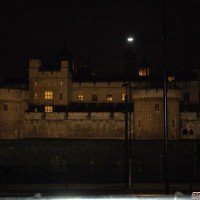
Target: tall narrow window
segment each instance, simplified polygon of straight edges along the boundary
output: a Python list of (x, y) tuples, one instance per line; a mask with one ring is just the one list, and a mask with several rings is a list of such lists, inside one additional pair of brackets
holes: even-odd
[(60, 100), (64, 99), (63, 98), (62, 92), (60, 95)]
[(141, 125), (141, 120), (139, 118), (137, 126), (140, 127)]
[(155, 111), (160, 111), (160, 107), (159, 103), (155, 103)]
[(189, 111), (190, 103), (190, 93), (185, 93), (184, 96), (184, 109), (185, 111)]
[(107, 102), (112, 102), (113, 100), (112, 94), (107, 94), (106, 98)]
[(45, 112), (53, 112), (53, 106), (45, 106)]
[(81, 94), (80, 93), (77, 97), (77, 101), (83, 101), (84, 100), (84, 96)]
[(53, 91), (45, 91), (45, 99), (53, 99)]
[(121, 96), (121, 100), (124, 101), (125, 101), (126, 94), (124, 93), (122, 93)]
[(38, 86), (38, 82), (36, 80), (34, 83), (35, 86)]
[(3, 110), (6, 111), (8, 111), (8, 104), (5, 103), (3, 106)]
[(34, 98), (37, 99), (38, 98), (38, 94), (36, 93), (35, 92)]
[(98, 100), (98, 96), (95, 94), (93, 94), (92, 97), (92, 101), (95, 102)]
[(175, 127), (175, 120), (173, 118), (171, 121), (171, 126), (174, 127)]

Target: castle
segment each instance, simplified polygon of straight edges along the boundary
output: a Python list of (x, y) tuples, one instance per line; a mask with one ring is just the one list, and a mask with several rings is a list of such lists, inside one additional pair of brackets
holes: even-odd
[[(162, 76), (153, 76), (147, 63), (145, 67), (145, 62), (133, 71), (134, 75), (132, 76), (116, 73), (109, 74), (95, 73), (88, 67), (83, 69), (75, 69), (73, 62), (68, 56), (62, 55), (58, 66), (45, 68), (39, 58), (29, 59), (29, 74), (28, 89), (3, 85), (0, 89), (0, 139), (41, 138), (66, 138), (109, 139), (123, 139), (125, 126), (125, 113), (128, 106), (130, 116), (131, 134), (133, 139), (138, 140), (159, 140), (163, 139), (164, 119)], [(191, 139), (196, 139), (200, 137), (200, 120), (199, 116), (200, 108), (199, 104), (200, 94), (199, 70), (191, 70), (192, 75), (188, 76), (176, 75), (168, 76), (168, 90), (167, 94), (168, 110), (168, 131), (170, 140)], [(128, 85), (124, 84), (128, 79)]]

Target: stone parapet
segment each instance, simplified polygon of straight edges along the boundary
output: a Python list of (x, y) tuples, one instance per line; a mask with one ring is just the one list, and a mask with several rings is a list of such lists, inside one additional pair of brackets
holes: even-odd
[(197, 113), (195, 112), (182, 112), (181, 114), (180, 112), (181, 120), (197, 120)]
[[(163, 98), (163, 89), (137, 89), (133, 91), (133, 99), (137, 99), (152, 98)], [(167, 93), (168, 98), (176, 98), (180, 99), (181, 97), (180, 91), (177, 89), (169, 89)]]
[(29, 98), (29, 92), (25, 90), (13, 89), (2, 89), (1, 87), (0, 92), (0, 100), (6, 100), (17, 101), (28, 100)]
[(100, 112), (67, 112), (69, 113), (63, 112), (54, 112), (50, 113), (36, 112), (27, 112), (23, 114), (23, 119), (26, 120), (40, 120), (44, 119), (49, 120), (84, 120), (88, 119), (95, 120), (106, 120), (111, 119), (124, 120), (124, 114), (122, 113)]

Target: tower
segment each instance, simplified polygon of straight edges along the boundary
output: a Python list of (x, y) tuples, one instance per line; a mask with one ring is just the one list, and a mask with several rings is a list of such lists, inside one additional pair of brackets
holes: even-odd
[[(156, 89), (150, 88), (152, 89), (138, 89), (134, 90), (134, 96), (133, 94), (134, 104), (134, 135), (135, 139), (157, 139), (159, 140), (163, 139), (164, 121), (163, 123), (164, 118), (163, 95), (163, 89)], [(179, 131), (179, 112), (180, 92), (178, 89), (168, 89), (168, 110), (169, 114), (168, 117), (168, 121), (169, 139), (178, 139)]]

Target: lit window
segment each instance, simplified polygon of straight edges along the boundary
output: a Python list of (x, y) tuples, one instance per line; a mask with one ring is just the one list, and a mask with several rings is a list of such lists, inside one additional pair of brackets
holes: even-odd
[(36, 107), (34, 110), (36, 113), (38, 111)]
[(112, 95), (113, 94), (107, 94), (106, 99), (109, 103), (110, 102), (113, 100)]
[(62, 80), (60, 83), (60, 86), (64, 85), (63, 84)]
[(140, 68), (139, 71), (139, 76), (149, 76), (149, 68)]
[(173, 76), (169, 76), (168, 79), (169, 83), (170, 82), (175, 80), (175, 77)]
[(84, 96), (81, 94), (80, 93), (77, 97), (78, 102), (79, 101), (83, 101), (84, 100)]
[(36, 93), (35, 92), (34, 98), (37, 99), (38, 98), (38, 94)]
[(3, 110), (6, 111), (8, 111), (8, 104), (4, 104), (3, 106)]
[(122, 101), (125, 101), (126, 94), (124, 93), (122, 93), (121, 96)]
[(45, 106), (45, 112), (53, 112), (53, 106)]
[(34, 83), (35, 86), (38, 86), (38, 82), (36, 80)]
[(95, 102), (98, 100), (98, 96), (94, 94), (92, 96), (92, 101)]
[(45, 91), (45, 99), (53, 99), (53, 92), (51, 91)]
[(155, 111), (160, 111), (160, 106), (157, 102), (155, 105)]

